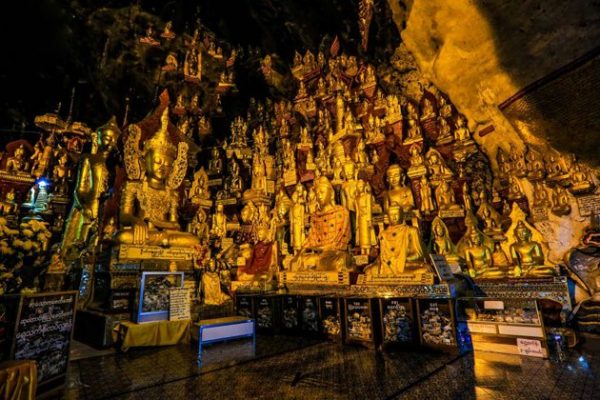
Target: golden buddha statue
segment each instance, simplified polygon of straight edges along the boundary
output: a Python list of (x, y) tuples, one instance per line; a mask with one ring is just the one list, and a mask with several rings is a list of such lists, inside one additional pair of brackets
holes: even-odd
[[(320, 271), (346, 271), (348, 263), (347, 247), (351, 237), (349, 212), (344, 206), (334, 204), (334, 188), (325, 176), (321, 176), (315, 182), (315, 189), (319, 210), (311, 216), (311, 226), (306, 241), (302, 248), (292, 260), (291, 265), (293, 270), (301, 270), (314, 269)], [(313, 254), (305, 254), (307, 250), (311, 250)]]
[(460, 210), (461, 208), (456, 202), (455, 195), (453, 190), (446, 180), (442, 180), (438, 186), (435, 190), (435, 196), (438, 208), (441, 211), (456, 210)]
[(215, 213), (212, 216), (211, 226), (210, 233), (212, 236), (217, 238), (222, 241), (226, 237), (227, 231), (227, 218), (224, 212), (224, 208), (223, 204), (217, 204)]
[(392, 277), (400, 275), (404, 273), (422, 273), (431, 271), (424, 262), (426, 253), (422, 243), (419, 230), (415, 227), (407, 225), (403, 222), (404, 218), (401, 208), (396, 204), (392, 204), (387, 212), (389, 221), (389, 225), (384, 231), (379, 234), (380, 255), (378, 263), (367, 268), (365, 272), (368, 275), (372, 275), (380, 277)]
[(347, 209), (352, 212), (355, 212), (355, 204), (358, 180), (357, 179), (357, 173), (355, 163), (351, 161), (343, 164), (343, 176), (344, 180), (341, 185), (341, 204)]
[(527, 159), (527, 176), (530, 181), (533, 181), (543, 179), (546, 173), (545, 166), (542, 156), (535, 150), (530, 147), (527, 152), (526, 161)]
[(471, 133), (467, 127), (466, 128), (466, 123), (465, 119), (462, 115), (457, 118), (456, 124), (456, 128), (454, 132), (454, 138), (457, 143), (461, 145), (465, 145), (469, 144), (473, 142), (471, 135)]
[(570, 198), (567, 190), (560, 186), (556, 186), (552, 192), (552, 207), (551, 209), (553, 214), (560, 216), (568, 215), (571, 211)]
[(439, 116), (443, 118), (447, 119), (452, 117), (452, 105), (448, 103), (445, 97), (440, 94), (440, 95), (436, 97), (436, 98), (438, 102)]
[(519, 180), (516, 176), (512, 175), (511, 175), (509, 179), (509, 185), (508, 194), (507, 196), (508, 200), (517, 200), (521, 199), (525, 196)]
[(538, 181), (534, 181), (533, 184), (534, 189), (533, 192), (533, 202), (535, 207), (546, 207), (550, 205), (548, 194), (545, 186), (543, 182)]
[(221, 156), (217, 147), (213, 147), (211, 151), (211, 159), (209, 160), (208, 167), (208, 174), (213, 175), (221, 175), (222, 171), (223, 165), (221, 158)]
[(221, 279), (215, 259), (210, 259), (206, 268), (202, 273), (201, 284), (203, 299), (203, 304), (208, 305), (221, 305), (231, 300), (230, 296), (223, 292), (221, 288)]
[(426, 96), (423, 100), (420, 118), (421, 122), (435, 117), (436, 115), (433, 105), (432, 101), (428, 98)]
[(427, 174), (427, 168), (425, 165), (425, 160), (421, 153), (421, 147), (418, 145), (414, 145), (409, 148), (410, 158), (410, 166), (408, 170), (407, 175), (412, 178), (424, 176)]
[(3, 200), (0, 203), (0, 209), (1, 215), (11, 215), (16, 213), (18, 209), (18, 205), (15, 201), (15, 193), (14, 188), (11, 188), (5, 195)]
[(447, 227), (443, 220), (439, 217), (435, 217), (431, 226), (431, 239), (430, 248), (432, 253), (435, 254), (444, 256), (450, 262), (458, 262), (459, 256), (458, 258), (456, 247), (452, 241)]
[(595, 187), (592, 180), (586, 171), (582, 169), (581, 165), (579, 163), (575, 163), (572, 169), (571, 176), (571, 185), (570, 189), (572, 193), (577, 194), (581, 194), (586, 193), (590, 191)]
[(519, 221), (514, 231), (516, 240), (510, 247), (510, 252), (513, 263), (515, 266), (510, 275), (514, 277), (549, 277), (557, 275), (554, 267), (544, 265), (545, 260), (541, 245), (537, 242), (531, 240), (531, 230), (521, 221)]
[(306, 205), (306, 211), (308, 215), (311, 215), (317, 211), (318, 207), (318, 203), (316, 199), (316, 193), (314, 189), (314, 187), (311, 187), (308, 192), (307, 200)]
[(68, 154), (66, 150), (61, 150), (60, 154), (54, 167), (53, 168), (52, 177), (54, 188), (54, 194), (65, 194), (67, 190), (68, 184), (67, 180), (70, 175), (70, 171), (67, 165), (68, 159)]
[(97, 224), (99, 217), (101, 199), (107, 192), (110, 187), (109, 176), (110, 174), (106, 164), (107, 159), (116, 146), (118, 138), (121, 132), (116, 123), (116, 118), (112, 117), (110, 121), (92, 134), (92, 153), (83, 156), (80, 161), (73, 198), (73, 205), (66, 221), (66, 225), (62, 240), (61, 250), (65, 255), (75, 243), (87, 245), (93, 229)]
[(199, 239), (190, 233), (182, 231), (178, 221), (179, 192), (177, 191), (184, 178), (187, 170), (187, 143), (181, 142), (176, 146), (171, 141), (168, 134), (169, 119), (167, 106), (160, 117), (161, 126), (150, 139), (146, 140), (143, 146), (143, 152), (140, 151), (139, 144), (141, 133), (139, 126), (132, 124), (129, 128), (129, 135), (125, 144), (125, 165), (128, 179), (123, 188), (120, 207), (120, 219), (121, 229), (114, 238), (118, 244), (155, 245), (171, 247), (188, 247), (199, 244)]
[(405, 144), (409, 144), (414, 143), (420, 141), (424, 140), (423, 139), (421, 128), (418, 122), (414, 119), (409, 119), (408, 122), (408, 126), (407, 135), (403, 143)]
[(439, 152), (434, 148), (430, 148), (426, 154), (425, 158), (426, 158), (431, 181), (434, 182), (438, 182), (442, 180), (450, 180), (453, 176), (453, 172), (447, 167), (445, 162), (443, 158)]
[(205, 243), (209, 237), (209, 232), (208, 219), (205, 209), (199, 208), (195, 215), (193, 219), (188, 226), (188, 231), (197, 237), (198, 237), (201, 243)]
[(468, 235), (468, 239), (464, 253), (464, 258), (467, 265), (469, 276), (476, 278), (491, 279), (504, 277), (505, 273), (499, 268), (493, 266), (493, 255), (489, 247), (484, 244), (483, 236), (477, 229), (469, 229)]
[(355, 237), (356, 245), (360, 247), (361, 255), (369, 255), (372, 246), (376, 245), (376, 241), (375, 232), (373, 226), (372, 218), (373, 206), (372, 208), (373, 197), (370, 185), (361, 179), (357, 181), (355, 205), (356, 214), (355, 233)]
[(17, 149), (15, 149), (13, 155), (7, 157), (7, 161), (5, 165), (5, 170), (10, 173), (17, 173), (17, 174), (25, 172), (27, 168), (27, 163), (25, 159), (25, 149), (22, 143)]
[(436, 208), (435, 204), (432, 197), (431, 187), (427, 178), (424, 174), (421, 178), (419, 186), (420, 202), (420, 210), (424, 215), (428, 215), (434, 212)]
[(202, 204), (203, 202), (210, 201), (210, 194), (208, 186), (208, 176), (206, 172), (202, 166), (199, 170), (194, 173), (194, 178), (188, 196), (192, 204)]
[(436, 141), (437, 146), (445, 145), (450, 143), (454, 140), (454, 136), (452, 134), (450, 126), (447, 122), (446, 118), (440, 117), (438, 119), (438, 135)]
[(292, 195), (292, 205), (289, 212), (291, 244), (294, 252), (299, 252), (305, 242), (305, 201), (306, 191), (301, 183), (298, 182)]

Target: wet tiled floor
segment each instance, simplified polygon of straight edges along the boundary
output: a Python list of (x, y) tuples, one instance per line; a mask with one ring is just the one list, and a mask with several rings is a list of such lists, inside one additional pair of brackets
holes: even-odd
[(594, 399), (600, 391), (600, 352), (588, 346), (569, 352), (564, 362), (490, 353), (467, 354), (462, 356), (422, 351), (405, 351), (390, 353), (378, 353), (368, 349), (291, 337), (259, 336), (255, 354), (249, 340), (211, 346), (205, 353), (202, 368), (196, 365), (194, 347), (186, 345), (144, 350), (131, 350), (127, 353), (84, 359), (72, 362), (64, 398), (69, 399), (256, 399), (557, 399)]

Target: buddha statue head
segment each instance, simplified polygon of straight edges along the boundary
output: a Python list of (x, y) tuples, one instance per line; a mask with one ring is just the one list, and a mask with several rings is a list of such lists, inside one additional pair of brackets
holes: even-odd
[(177, 157), (177, 148), (170, 140), (168, 136), (168, 126), (169, 122), (168, 113), (168, 106), (163, 112), (161, 116), (161, 126), (151, 139), (146, 141), (144, 145), (143, 159), (145, 167), (146, 175), (150, 182), (159, 183), (164, 183), (170, 175), (172, 171), (174, 162)]
[(256, 229), (256, 237), (258, 242), (266, 242), (268, 241), (269, 233), (269, 228), (268, 224), (264, 223), (259, 223)]
[(105, 124), (97, 129), (95, 137), (96, 142), (95, 144), (100, 151), (105, 152), (110, 152), (116, 145), (121, 132), (117, 124), (116, 117), (112, 116), (110, 120)]
[(386, 174), (387, 176), (387, 181), (391, 189), (392, 188), (397, 187), (401, 185), (402, 172), (401, 167), (397, 164), (393, 164), (388, 167)]
[(398, 225), (402, 218), (402, 210), (400, 206), (396, 203), (392, 203), (389, 207), (387, 213), (389, 224), (393, 226), (393, 225)]
[(522, 222), (524, 221), (519, 221), (515, 229), (515, 235), (517, 239), (518, 242), (525, 243), (530, 241), (531, 237), (531, 230)]
[(478, 247), (482, 245), (483, 241), (483, 239), (481, 235), (477, 229), (471, 228), (469, 231), (468, 239), (471, 247)]
[(335, 205), (334, 200), (334, 189), (329, 180), (326, 176), (321, 176), (315, 181), (315, 186), (316, 196), (320, 211), (323, 211)]

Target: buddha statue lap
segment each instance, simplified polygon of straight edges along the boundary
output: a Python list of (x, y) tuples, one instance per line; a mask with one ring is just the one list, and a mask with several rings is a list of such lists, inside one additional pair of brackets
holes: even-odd
[(468, 240), (464, 252), (464, 258), (467, 265), (469, 276), (475, 279), (479, 278), (488, 279), (493, 279), (505, 277), (505, 272), (493, 264), (493, 254), (489, 247), (485, 245), (482, 234), (477, 229), (470, 229), (468, 233)]
[(168, 247), (192, 247), (199, 244), (199, 238), (190, 233), (183, 232), (177, 220), (178, 216), (179, 195), (177, 189), (183, 181), (187, 168), (187, 144), (181, 141), (176, 148), (168, 136), (169, 119), (167, 106), (161, 116), (161, 125), (157, 132), (143, 144), (143, 153), (139, 148), (141, 130), (136, 124), (129, 127), (129, 136), (125, 145), (125, 162), (128, 179), (123, 189), (120, 210), (120, 218), (121, 230), (115, 235), (116, 242), (120, 244), (157, 245)]
[(351, 239), (349, 211), (344, 207), (334, 203), (334, 188), (325, 176), (321, 176), (315, 182), (315, 189), (319, 210), (311, 216), (310, 229), (303, 247), (291, 261), (292, 270), (302, 270), (335, 271), (342, 272), (347, 270), (348, 262), (347, 247)]

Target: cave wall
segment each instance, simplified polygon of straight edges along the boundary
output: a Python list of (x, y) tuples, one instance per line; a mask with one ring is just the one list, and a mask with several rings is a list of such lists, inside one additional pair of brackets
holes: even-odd
[[(522, 150), (527, 144), (542, 150), (551, 146), (565, 152), (572, 153), (592, 167), (600, 165), (598, 154), (600, 141), (600, 90), (596, 90), (597, 72), (584, 63), (587, 70), (580, 74), (579, 81), (573, 79), (561, 83), (560, 92), (547, 86), (551, 77), (579, 58), (594, 53), (600, 41), (600, 3), (581, 0), (566, 2), (555, 0), (532, 0), (518, 1), (422, 0), (406, 1), (388, 0), (396, 24), (401, 33), (403, 44), (413, 55), (421, 73), (448, 95), (459, 110), (467, 116), (476, 141), (481, 145), (490, 159), (493, 169), (497, 168), (495, 156), (499, 146), (508, 151), (510, 143)], [(573, 212), (567, 217), (550, 216), (550, 220), (535, 224), (545, 235), (549, 242), (551, 250), (550, 258), (558, 262), (572, 246), (576, 246), (589, 219), (579, 216), (574, 198), (572, 204)], [(504, 106), (518, 93), (527, 93), (524, 103), (516, 114)], [(533, 196), (533, 186), (525, 180), (523, 186), (530, 203)], [(545, 84), (547, 91), (537, 90)], [(586, 96), (581, 101), (583, 88)], [(554, 98), (547, 100), (552, 93)]]

